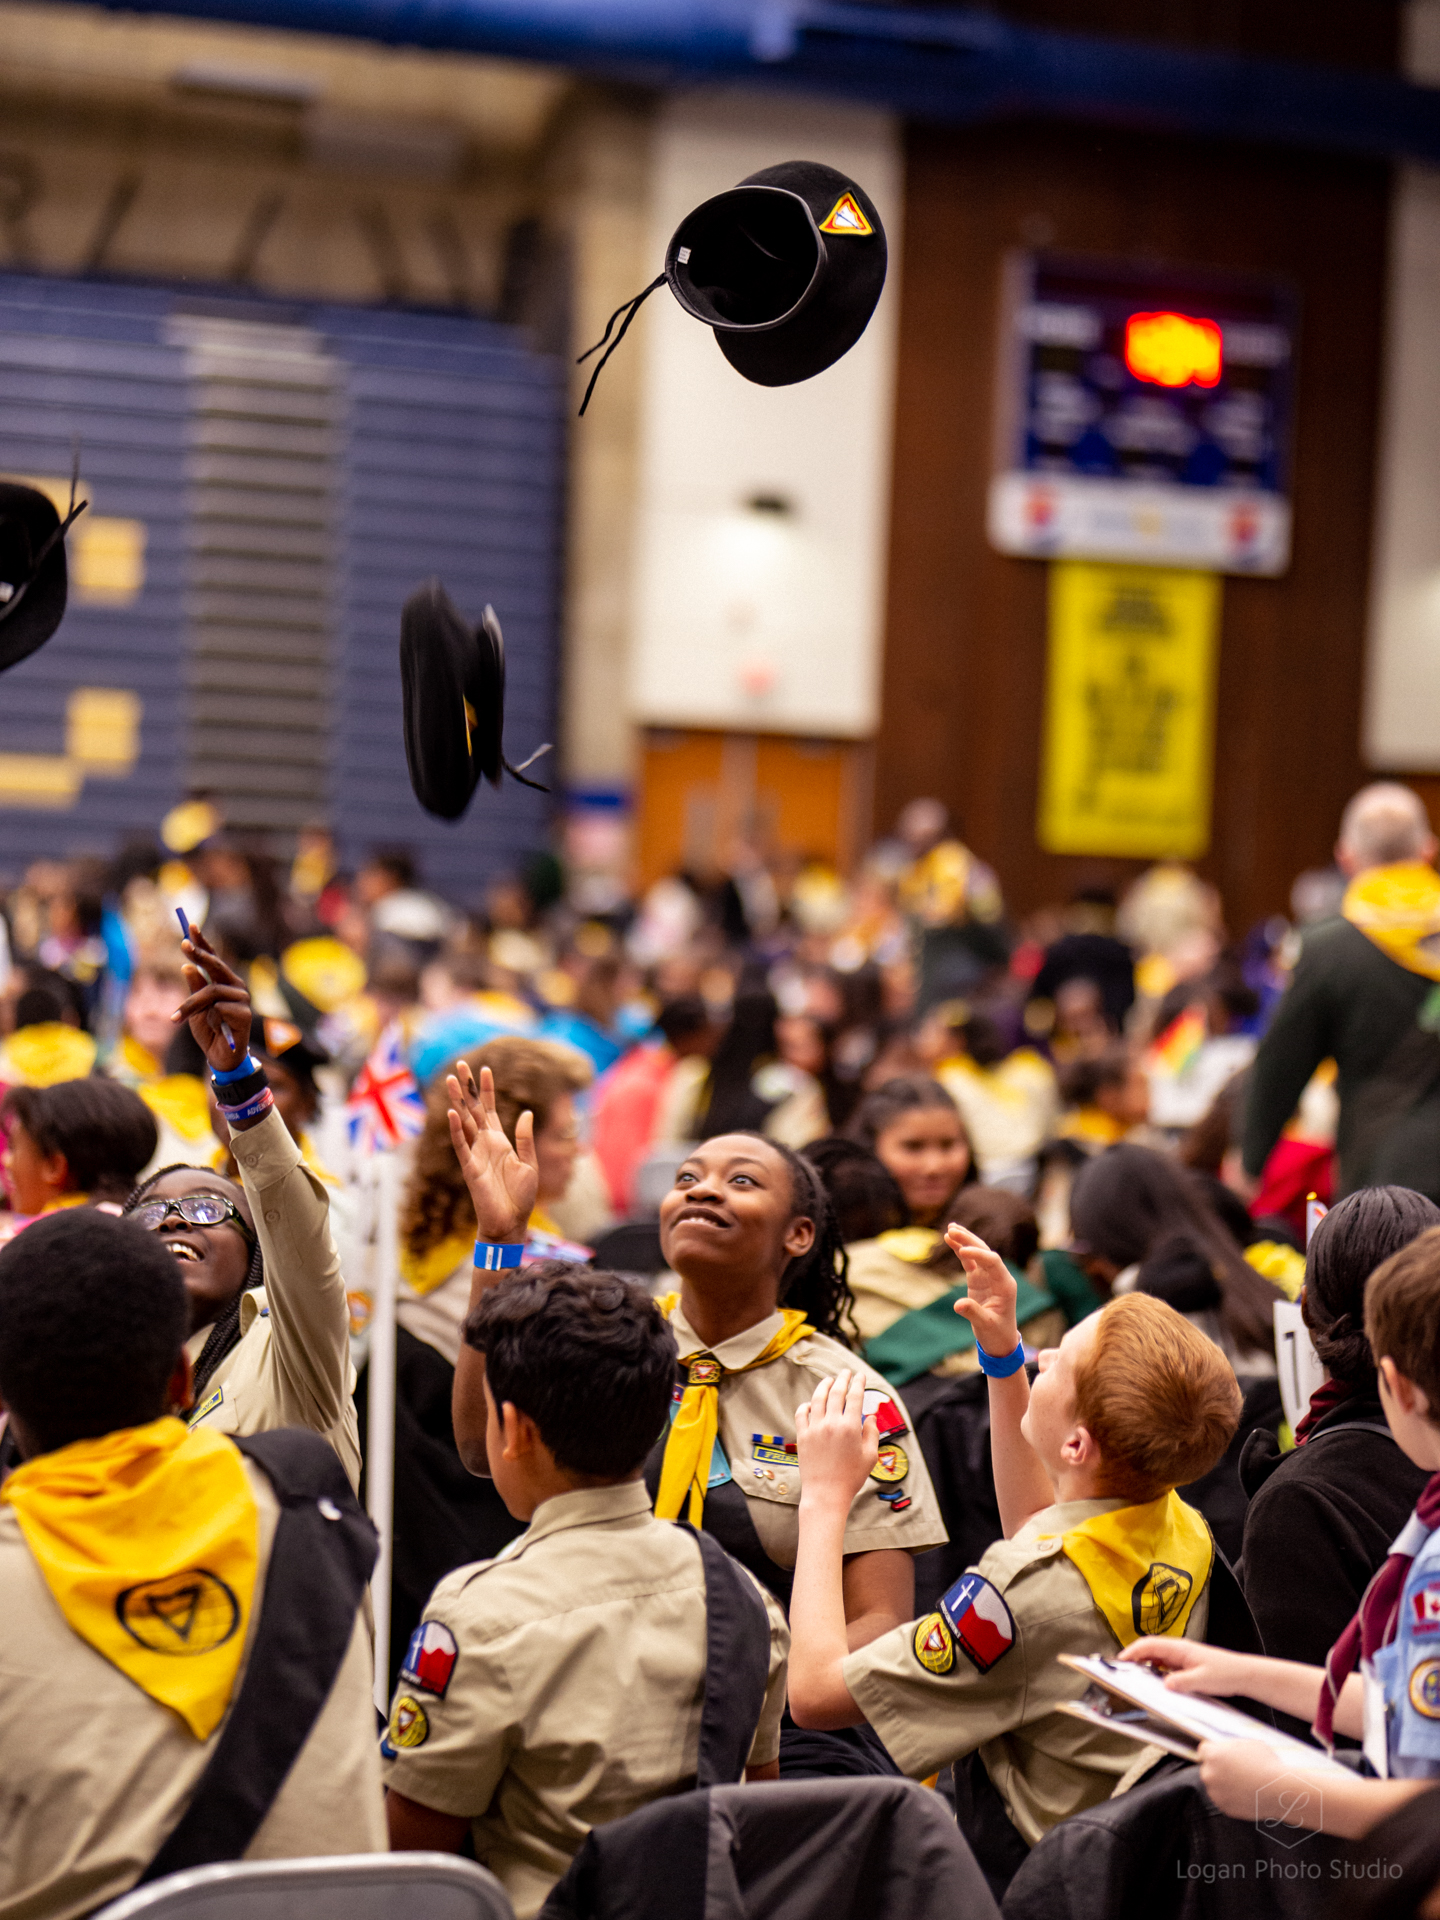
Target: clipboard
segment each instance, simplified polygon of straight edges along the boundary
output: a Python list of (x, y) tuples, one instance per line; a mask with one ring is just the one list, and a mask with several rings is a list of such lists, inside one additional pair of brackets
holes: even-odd
[(1176, 1693), (1166, 1687), (1158, 1671), (1141, 1663), (1113, 1661), (1105, 1656), (1058, 1655), (1060, 1662), (1092, 1682), (1080, 1700), (1064, 1703), (1059, 1710), (1144, 1745), (1154, 1745), (1194, 1762), (1201, 1740), (1257, 1740), (1272, 1751), (1280, 1765), (1352, 1779), (1354, 1775), (1319, 1749), (1206, 1695)]

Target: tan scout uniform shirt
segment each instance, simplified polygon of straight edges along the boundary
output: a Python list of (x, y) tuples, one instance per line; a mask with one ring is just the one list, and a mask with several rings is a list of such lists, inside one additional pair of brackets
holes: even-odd
[[(920, 1780), (976, 1748), (1017, 1829), (1031, 1846), (1060, 1820), (1105, 1800), (1148, 1768), (1160, 1753), (1056, 1711), (1062, 1702), (1080, 1699), (1088, 1682), (1056, 1659), (1060, 1653), (1115, 1656), (1120, 1646), (1078, 1568), (1061, 1551), (1059, 1533), (1126, 1504), (1115, 1498), (1060, 1503), (1035, 1515), (1017, 1534), (988, 1548), (976, 1569), (1002, 1596), (1014, 1623), (1014, 1641), (983, 1674), (958, 1643), (948, 1671), (929, 1671), (917, 1653), (927, 1621), (896, 1628), (846, 1658), (842, 1672), (850, 1693), (903, 1772)], [(1208, 1592), (1194, 1604), (1185, 1635), (1203, 1639), (1208, 1613)]]
[(264, 1257), (266, 1284), (241, 1296), (241, 1340), (209, 1379), (189, 1422), (224, 1433), (250, 1434), (288, 1426), (308, 1427), (331, 1443), (352, 1485), (358, 1489), (361, 1464), (346, 1290), (330, 1231), (328, 1198), (323, 1183), (310, 1171), (276, 1111), (272, 1111), (255, 1128), (232, 1134), (232, 1142)]
[[(695, 1784), (706, 1665), (706, 1610), (703, 1565), (694, 1539), (654, 1517), (642, 1482), (562, 1494), (541, 1504), (528, 1529), (496, 1559), (457, 1569), (440, 1581), (423, 1614), (440, 1667), (420, 1668), (431, 1688), (400, 1680), (386, 1741), (386, 1784), (426, 1807), (472, 1819), (476, 1857), (501, 1879), (521, 1920), (536, 1913), (591, 1829)], [(765, 1764), (778, 1756), (789, 1635), (779, 1606), (765, 1595), (771, 1625), (770, 1680), (750, 1764)]]
[[(947, 1272), (902, 1259), (877, 1239), (850, 1243), (848, 1281), (855, 1303), (855, 1321), (863, 1343), (875, 1340), (904, 1314), (925, 1307), (949, 1292), (962, 1276), (954, 1269)], [(1063, 1311), (1053, 1307), (1031, 1317), (1020, 1327), (1026, 1345), (1038, 1349), (1058, 1345), (1068, 1327)], [(935, 1375), (948, 1377), (980, 1370), (974, 1343), (929, 1370)]]
[[(179, 1716), (158, 1703), (72, 1631), (52, 1596), (25, 1542), (13, 1507), (0, 1512), (0, 1920), (70, 1920), (109, 1903), (131, 1887), (178, 1821), (226, 1723), (205, 1742), (197, 1742)], [(378, 1760), (374, 1744), (373, 1663), (368, 1633), (358, 1622), (345, 1660), (317, 1721), (245, 1856), (254, 1859), (381, 1851), (387, 1846)], [(261, 1594), (279, 1507), (267, 1478), (247, 1461), (244, 1468), (258, 1507)]]
[[(732, 1478), (749, 1500), (749, 1514), (767, 1556), (784, 1570), (795, 1568), (801, 1481), (795, 1456), (765, 1443), (776, 1440), (795, 1445), (797, 1406), (810, 1399), (820, 1382), (847, 1369), (863, 1371), (868, 1386), (894, 1402), (907, 1429), (911, 1425), (898, 1392), (855, 1354), (828, 1337), (819, 1334), (802, 1339), (780, 1357), (751, 1372), (730, 1372), (756, 1359), (784, 1324), (778, 1313), (713, 1348), (705, 1348), (677, 1306), (669, 1319), (682, 1358), (698, 1351), (711, 1352), (727, 1370), (719, 1386), (719, 1435)], [(843, 1544), (846, 1556), (879, 1549), (902, 1549), (915, 1555), (948, 1539), (919, 1445), (908, 1430), (884, 1470), (893, 1477), (868, 1481), (853, 1501)]]

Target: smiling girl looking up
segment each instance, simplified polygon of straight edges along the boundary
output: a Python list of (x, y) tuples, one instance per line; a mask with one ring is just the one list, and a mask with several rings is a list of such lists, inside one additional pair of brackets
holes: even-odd
[[(843, 1533), (843, 1603), (848, 1644), (858, 1648), (909, 1617), (913, 1609), (913, 1555), (945, 1541), (933, 1490), (902, 1402), (880, 1375), (863, 1368), (838, 1337), (847, 1300), (843, 1253), (823, 1189), (810, 1168), (788, 1150), (755, 1134), (731, 1132), (708, 1140), (683, 1162), (661, 1208), (662, 1250), (682, 1285), (662, 1303), (677, 1343), (677, 1377), (669, 1428), (646, 1465), (657, 1515), (705, 1527), (786, 1606), (798, 1549), (801, 1483), (794, 1414), (822, 1382), (850, 1368), (862, 1374), (872, 1415), (885, 1438), (872, 1471), (852, 1497)], [(480, 1227), (474, 1300), (498, 1279), (505, 1248), (521, 1245), (538, 1178), (529, 1116), (521, 1116), (512, 1149), (495, 1114), (488, 1072), (477, 1090), (464, 1067), (449, 1083), (453, 1136)], [(483, 1357), (466, 1346), (456, 1370), (456, 1432), (474, 1427), (460, 1409), (483, 1396)], [(477, 1454), (465, 1460), (473, 1472), (485, 1469)]]

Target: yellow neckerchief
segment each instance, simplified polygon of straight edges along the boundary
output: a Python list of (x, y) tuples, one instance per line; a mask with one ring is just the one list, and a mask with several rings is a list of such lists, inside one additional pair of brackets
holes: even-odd
[(1206, 1522), (1172, 1490), (1148, 1503), (1116, 1509), (1090, 1518), (1062, 1534), (1062, 1550), (1083, 1575), (1094, 1600), (1123, 1647), (1146, 1634), (1180, 1634), (1209, 1578), (1215, 1550)]
[(142, 1080), (151, 1080), (159, 1077), (163, 1071), (162, 1063), (158, 1057), (130, 1034), (122, 1034), (118, 1051), (119, 1063), (127, 1074)]
[(1112, 1145), (1124, 1137), (1127, 1128), (1121, 1122), (1097, 1106), (1084, 1106), (1062, 1116), (1057, 1128), (1058, 1137), (1097, 1142), (1102, 1145)]
[(48, 1202), (41, 1210), (41, 1218), (54, 1212), (88, 1204), (90, 1196), (86, 1193), (70, 1193), (63, 1194)]
[(157, 1119), (164, 1121), (187, 1142), (199, 1142), (211, 1135), (211, 1123), (205, 1083), (197, 1075), (175, 1074), (138, 1085), (136, 1091)]
[(942, 1235), (935, 1229), (913, 1226), (887, 1231), (877, 1236), (876, 1243), (892, 1255), (909, 1264), (925, 1265), (941, 1241)]
[(1344, 918), (1404, 969), (1433, 981), (1440, 981), (1440, 876), (1426, 861), (1401, 861), (1368, 870), (1355, 877), (1346, 889), (1341, 910)]
[(0, 1080), (40, 1087), (87, 1077), (95, 1064), (96, 1043), (89, 1035), (63, 1022), (46, 1022), (17, 1029), (0, 1050)]
[(547, 1234), (557, 1239), (567, 1238), (559, 1225), (542, 1205), (537, 1203), (531, 1212), (527, 1226), (527, 1232), (539, 1232)]
[[(782, 1327), (759, 1355), (742, 1367), (728, 1368), (711, 1353), (698, 1349), (680, 1359), (688, 1368), (688, 1382), (668, 1434), (654, 1510), (658, 1519), (677, 1520), (688, 1491), (690, 1525), (701, 1526), (710, 1465), (718, 1432), (719, 1384), (725, 1375), (755, 1370), (778, 1358), (802, 1339), (816, 1332), (799, 1310), (782, 1310)], [(658, 1302), (663, 1315), (669, 1320), (679, 1302), (679, 1294), (671, 1292)]]
[(413, 1254), (402, 1239), (399, 1255), (399, 1272), (401, 1278), (413, 1293), (422, 1297), (433, 1291), (454, 1273), (457, 1267), (472, 1257), (475, 1243), (473, 1236), (457, 1234), (447, 1237), (421, 1254)]
[(1243, 1249), (1243, 1258), (1256, 1271), (1283, 1291), (1290, 1302), (1298, 1299), (1304, 1283), (1306, 1259), (1296, 1249), (1282, 1242), (1260, 1240)]
[(26, 1542), (52, 1595), (72, 1630), (159, 1703), (179, 1713), (196, 1739), (207, 1739), (226, 1713), (242, 1656), (258, 1576), (258, 1518), (238, 1448), (221, 1435), (168, 1418), (71, 1444), (23, 1463), (0, 1487), (0, 1502), (13, 1505)]

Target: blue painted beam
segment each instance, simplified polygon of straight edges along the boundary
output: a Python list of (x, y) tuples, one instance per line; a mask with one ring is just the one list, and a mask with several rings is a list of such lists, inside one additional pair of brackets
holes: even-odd
[(158, 13), (373, 40), (387, 44), (552, 62), (603, 76), (665, 86), (742, 82), (840, 96), (940, 123), (969, 124), (1025, 116), (1066, 119), (1440, 164), (1440, 92), (1386, 75), (1026, 28), (974, 9), (896, 9), (814, 0), (103, 0), (117, 11)]

